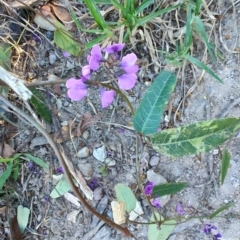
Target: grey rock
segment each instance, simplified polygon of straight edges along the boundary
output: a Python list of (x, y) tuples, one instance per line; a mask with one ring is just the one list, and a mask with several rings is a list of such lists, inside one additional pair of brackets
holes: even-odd
[(90, 135), (89, 131), (85, 130), (82, 135), (85, 140), (87, 140), (88, 139)]
[(102, 200), (103, 192), (103, 191), (101, 187), (97, 187), (94, 191), (93, 193), (94, 195), (94, 200), (99, 201), (101, 198)]
[(150, 166), (154, 166), (158, 165), (159, 161), (160, 160), (158, 156), (152, 156), (149, 162)]
[(93, 168), (91, 164), (89, 163), (83, 163), (85, 164), (79, 163), (78, 166), (80, 170), (85, 177), (90, 178), (92, 176), (93, 172)]
[(77, 156), (81, 158), (85, 158), (89, 156), (90, 152), (90, 151), (88, 147), (84, 147), (78, 151)]

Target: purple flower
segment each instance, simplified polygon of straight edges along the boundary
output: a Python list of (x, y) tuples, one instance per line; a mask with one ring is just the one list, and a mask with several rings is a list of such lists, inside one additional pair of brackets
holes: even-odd
[(177, 211), (179, 215), (183, 215), (184, 213), (184, 212), (180, 203), (178, 203), (177, 206)]
[(159, 208), (157, 209), (161, 208), (161, 206), (159, 198), (154, 198), (156, 199), (151, 200), (152, 205), (157, 208)]
[(107, 107), (113, 102), (114, 98), (114, 93), (116, 93), (112, 90), (107, 91), (103, 89), (100, 89), (101, 100), (102, 108), (106, 108)]
[(122, 69), (127, 73), (136, 73), (138, 71), (139, 67), (135, 64), (137, 60), (137, 56), (133, 53), (129, 54), (128, 54), (122, 58), (121, 65)]
[(209, 234), (213, 235), (213, 240), (220, 240), (222, 236), (221, 235), (218, 231), (217, 227), (214, 225), (209, 224), (205, 224), (203, 231), (205, 234), (209, 235)]
[(29, 162), (27, 166), (29, 170), (33, 170), (35, 167), (35, 166), (33, 162)]
[(62, 52), (62, 53), (65, 58), (67, 58), (71, 56), (71, 54), (65, 51)]
[(83, 75), (84, 79), (88, 79), (89, 81), (90, 77), (90, 70), (91, 72), (90, 67), (91, 66), (87, 65), (83, 67), (82, 70), (82, 77)]
[(222, 236), (220, 233), (218, 233), (213, 236), (213, 240), (221, 240)]
[(68, 79), (66, 83), (66, 87), (68, 88), (68, 92), (67, 93), (69, 97), (70, 98), (75, 101), (79, 101), (87, 95), (87, 85), (85, 84), (84, 83), (83, 79), (79, 79), (71, 78), (69, 79)]
[(136, 74), (132, 73), (130, 74), (124, 74), (120, 76), (116, 77), (118, 78), (118, 83), (120, 88), (124, 90), (129, 90), (133, 88), (136, 83), (137, 78)]
[(34, 40), (39, 43), (40, 43), (42, 42), (41, 38), (37, 35), (33, 33), (32, 36), (33, 40)]
[(114, 44), (112, 45), (107, 47), (103, 49), (103, 52), (111, 53), (115, 53), (120, 51), (124, 48), (125, 44)]
[(58, 172), (56, 173), (64, 174), (63, 168), (61, 166), (59, 167), (58, 167), (56, 171)]
[(89, 65), (90, 69), (95, 71), (96, 70), (98, 69), (102, 59), (102, 55), (100, 46), (98, 45), (94, 45), (91, 51), (91, 55), (88, 56)]
[(89, 186), (91, 190), (94, 190), (98, 185), (97, 179), (95, 178), (94, 178), (88, 183), (88, 187)]
[(153, 182), (149, 182), (145, 187), (144, 190), (144, 192), (146, 196), (150, 196), (151, 195), (153, 190), (154, 184)]

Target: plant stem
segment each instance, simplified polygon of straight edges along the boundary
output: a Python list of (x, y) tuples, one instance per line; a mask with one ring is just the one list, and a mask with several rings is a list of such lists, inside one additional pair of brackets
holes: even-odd
[(119, 225), (107, 218), (99, 213), (88, 204), (88, 203), (79, 191), (77, 187), (75, 185), (72, 179), (72, 177), (64, 160), (61, 153), (58, 148), (56, 144), (51, 137), (47, 131), (41, 126), (30, 116), (14, 105), (5, 98), (0, 94), (0, 100), (5, 104), (24, 118), (33, 126), (38, 129), (39, 132), (44, 135), (53, 149), (64, 171), (64, 173), (66, 177), (70, 184), (73, 191), (79, 199), (80, 201), (86, 208), (88, 210), (94, 215), (98, 217), (98, 218), (106, 223), (110, 226), (120, 231), (127, 237), (134, 237), (132, 233), (126, 228)]

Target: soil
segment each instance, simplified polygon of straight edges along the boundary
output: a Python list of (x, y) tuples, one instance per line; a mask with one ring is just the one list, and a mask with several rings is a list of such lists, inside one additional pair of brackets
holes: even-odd
[[(99, 115), (99, 119), (75, 138), (67, 137), (62, 146), (67, 150), (68, 156), (75, 169), (82, 172), (87, 183), (96, 178), (98, 182), (91, 205), (106, 216), (112, 219), (111, 201), (116, 199), (114, 188), (116, 184), (121, 183), (128, 185), (132, 190), (136, 190), (137, 183), (135, 163), (136, 157), (136, 134), (131, 128), (131, 116), (127, 105), (119, 95), (109, 108), (101, 109), (98, 87), (89, 88), (88, 96), (79, 102), (73, 102), (67, 97), (65, 84), (57, 84), (38, 88), (44, 96), (49, 101), (60, 127), (69, 130), (71, 122), (77, 129), (77, 125), (89, 111), (93, 117)], [(239, 218), (231, 216), (240, 214), (240, 136), (237, 132), (226, 145), (231, 155), (230, 167), (223, 186), (219, 184), (219, 173), (221, 156), (219, 148), (202, 155), (172, 159), (156, 152), (145, 142), (140, 143), (139, 149), (143, 186), (148, 182), (147, 172), (151, 170), (162, 176), (169, 182), (177, 182), (184, 181), (188, 183), (188, 187), (179, 193), (172, 195), (168, 202), (159, 211), (166, 218), (177, 217), (176, 206), (180, 201), (186, 220), (175, 227), (168, 240), (212, 239), (211, 235), (204, 235), (202, 229), (207, 222), (216, 225), (224, 240), (240, 240), (240, 222)], [(0, 233), (0, 239), (9, 239), (9, 219), (16, 215), (17, 206), (21, 204), (31, 209), (31, 217), (26, 233), (26, 239), (55, 240), (67, 239), (71, 240), (80, 239), (105, 240), (128, 239), (98, 220), (80, 205), (75, 205), (64, 197), (53, 199), (49, 197), (55, 185), (51, 175), (61, 175), (57, 170), (60, 166), (50, 146), (42, 136), (28, 125), (26, 130), (14, 129), (15, 133), (8, 142), (14, 150), (34, 133), (33, 137), (21, 151), (36, 156), (51, 165), (51, 172), (45, 172), (42, 167), (30, 168), (27, 161), (22, 162), (18, 182), (8, 182), (9, 186), (14, 189), (13, 194), (0, 199), (0, 206), (8, 206), (8, 211), (1, 213), (1, 222), (4, 226), (5, 231)], [(224, 117), (240, 117), (239, 49), (238, 28), (240, 10), (238, 4), (223, 14), (232, 4), (228, 1), (219, 1), (211, 7), (213, 12), (222, 16), (221, 23), (221, 35), (219, 33), (220, 21), (216, 23), (212, 39), (222, 52), (224, 58), (215, 64), (209, 59), (207, 63), (224, 82), (220, 83), (206, 73), (201, 77), (202, 71), (187, 64), (183, 77), (178, 75), (179, 82), (171, 100), (173, 108), (177, 109), (182, 99), (184, 99), (184, 108), (180, 106), (179, 114), (174, 121), (174, 113), (170, 114), (170, 123), (175, 126), (181, 126), (201, 121)], [(37, 81), (48, 80), (54, 75), (62, 79), (80, 75), (81, 67), (86, 65), (87, 52), (80, 58), (63, 58), (61, 51), (57, 49), (50, 43), (53, 37), (52, 32), (39, 29), (43, 36), (48, 36), (48, 42), (44, 37), (40, 43), (26, 35), (26, 39), (30, 39), (28, 48), (24, 47), (25, 51), (31, 50), (30, 58), (26, 60), (26, 55), (22, 54), (13, 71), (26, 80), (37, 79)], [(149, 84), (157, 73), (154, 68), (150, 68), (142, 72), (138, 82), (132, 91), (127, 93), (132, 105), (136, 109)], [(114, 166), (108, 167), (106, 176), (98, 170), (105, 165), (94, 158), (93, 151), (102, 146), (106, 146), (108, 157), (115, 160)], [(236, 205), (222, 212), (230, 217), (219, 217), (209, 220), (199, 218), (187, 220), (187, 217), (207, 215), (230, 201)], [(139, 58), (151, 58), (148, 49), (139, 41), (133, 48), (129, 43), (124, 53), (135, 51)], [(129, 229), (138, 240), (147, 240), (147, 225), (130, 224)], [(136, 195), (145, 213), (136, 219), (145, 223), (150, 216), (150, 210), (140, 192), (136, 191)], [(196, 45), (200, 46), (199, 51), (194, 51), (195, 57), (200, 59), (205, 55), (202, 51), (203, 45), (196, 40)], [(79, 157), (77, 153), (86, 146), (90, 151), (87, 157)], [(157, 165), (149, 163), (153, 157), (159, 158)], [(57, 130), (50, 124), (47, 128), (49, 132), (53, 133)], [(99, 77), (107, 80), (107, 74), (99, 72)], [(166, 117), (161, 126), (166, 128), (169, 124)], [(182, 92), (181, 82), (185, 84), (185, 96)], [(18, 120), (17, 125), (27, 126)], [(0, 130), (3, 137), (4, 126)], [(85, 35), (80, 35), (85, 37), (84, 41), (88, 41)], [(7, 236), (1, 238), (1, 234)], [(221, 36), (223, 43), (219, 40)]]

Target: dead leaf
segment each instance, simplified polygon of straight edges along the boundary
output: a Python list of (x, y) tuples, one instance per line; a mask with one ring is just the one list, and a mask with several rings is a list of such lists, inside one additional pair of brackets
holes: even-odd
[(61, 89), (60, 84), (54, 84), (53, 87), (53, 93), (60, 95), (61, 95)]
[(0, 206), (0, 214), (3, 214), (6, 209), (6, 206), (2, 206), (1, 208)]
[(51, 7), (47, 4), (48, 5), (44, 5), (40, 8), (40, 12), (45, 16), (51, 16), (52, 15), (51, 11)]
[(67, 220), (72, 222), (75, 223), (76, 223), (76, 219), (78, 214), (79, 214), (80, 210), (74, 210), (67, 215)]
[(80, 137), (84, 130), (87, 130), (85, 129), (89, 128), (95, 124), (95, 123), (101, 119), (102, 115), (103, 114), (99, 113), (97, 115), (91, 116), (93, 115), (89, 112), (85, 112), (87, 113), (84, 113), (82, 117), (80, 122), (79, 123), (75, 132), (74, 135), (75, 136)]
[[(8, 158), (12, 156), (14, 154), (15, 150), (8, 144), (4, 142), (2, 154), (2, 158)], [(1, 150), (2, 146), (0, 143), (0, 148)]]
[(79, 202), (79, 199), (75, 196), (72, 194), (68, 192), (64, 194), (64, 196), (68, 201), (72, 203), (77, 207), (79, 208), (81, 206)]
[(60, 20), (65, 23), (71, 22), (72, 20), (71, 16), (67, 10), (68, 9), (66, 9), (62, 6), (57, 5), (53, 4), (49, 4), (51, 7), (53, 12), (57, 17)]
[(59, 132), (55, 132), (53, 135), (53, 140), (58, 143), (61, 143), (68, 140), (70, 138), (69, 131), (67, 126), (63, 126), (60, 130), (61, 131), (61, 135)]
[(11, 236), (12, 238), (10, 239), (15, 240), (22, 240), (24, 239), (20, 230), (18, 223), (17, 217), (16, 214), (12, 220), (11, 219), (10, 228)]

